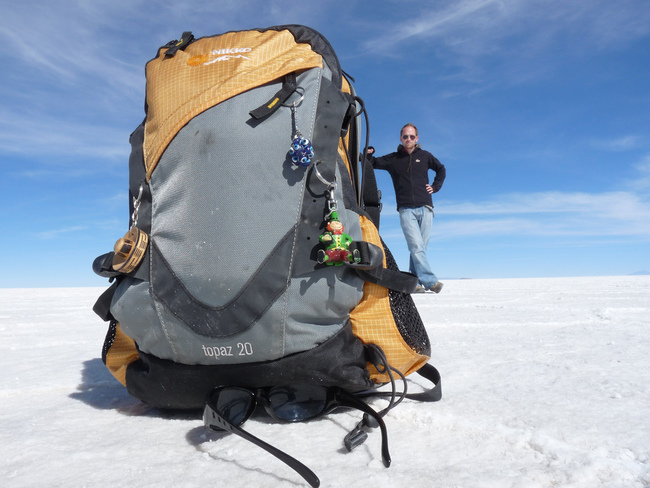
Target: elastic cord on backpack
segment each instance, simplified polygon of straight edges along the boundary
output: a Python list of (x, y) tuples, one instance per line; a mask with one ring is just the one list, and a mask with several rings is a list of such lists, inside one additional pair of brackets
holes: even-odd
[[(369, 390), (355, 394), (360, 397), (390, 397), (389, 405), (377, 413), (382, 417), (406, 398), (426, 402), (436, 402), (442, 398), (441, 377), (437, 369), (432, 365), (427, 363), (416, 372), (435, 386), (422, 392), (408, 394), (406, 379), (402, 372), (390, 366), (382, 349), (377, 345), (366, 345), (369, 361), (377, 368), (380, 373), (387, 373), (390, 379), (391, 391), (385, 391)], [(344, 444), (349, 452), (366, 441), (367, 435), (366, 428), (374, 428), (378, 426), (372, 417), (365, 414), (362, 420), (356, 427), (345, 436)], [(397, 394), (393, 372), (398, 374), (404, 385), (403, 392)]]
[(362, 172), (361, 179), (359, 187), (358, 204), (363, 207), (364, 203), (364, 199), (363, 197), (366, 172), (367, 156), (367, 149), (369, 145), (369, 118), (363, 100), (359, 97), (355, 95), (354, 100), (362, 107), (356, 115), (355, 113), (355, 117), (361, 115), (362, 112), (364, 115), (366, 125), (365, 142), (362, 158), (361, 164), (362, 168)]
[[(386, 396), (390, 394), (390, 398), (389, 405), (378, 413), (382, 418), (393, 408), (403, 401), (407, 394), (408, 387), (405, 377), (402, 372), (389, 365), (386, 357), (383, 351), (380, 347), (373, 344), (365, 345), (369, 351), (370, 360), (380, 373), (387, 373), (390, 379), (391, 389), (391, 393), (385, 392), (380, 393), (375, 391), (364, 392), (359, 394), (361, 396)], [(362, 420), (344, 437), (344, 444), (349, 452), (365, 442), (368, 435), (365, 428), (374, 428), (379, 427), (377, 423), (369, 414), (364, 414)], [(397, 373), (401, 379), (404, 385), (403, 391), (399, 395), (397, 399), (396, 386), (393, 372)]]

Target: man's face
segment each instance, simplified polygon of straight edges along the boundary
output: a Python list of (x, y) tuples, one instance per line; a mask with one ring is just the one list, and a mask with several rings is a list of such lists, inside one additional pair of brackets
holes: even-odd
[(410, 126), (406, 126), (402, 131), (401, 136), (401, 142), (406, 151), (410, 153), (415, 147), (419, 139), (414, 128)]

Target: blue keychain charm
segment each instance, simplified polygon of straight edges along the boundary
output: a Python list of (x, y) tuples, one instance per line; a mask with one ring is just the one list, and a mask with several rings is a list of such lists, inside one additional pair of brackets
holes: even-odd
[(291, 110), (293, 131), (294, 133), (289, 151), (290, 156), (293, 164), (304, 167), (309, 166), (314, 156), (314, 152), (312, 144), (310, 140), (302, 135), (297, 124), (297, 120), (296, 107), (301, 104), (304, 97), (304, 90), (300, 86), (296, 90), (300, 95), (300, 99), (290, 104), (289, 106)]
[(313, 148), (310, 140), (302, 136), (299, 131), (294, 135), (289, 152), (293, 163), (305, 167), (311, 163), (311, 160), (314, 156)]

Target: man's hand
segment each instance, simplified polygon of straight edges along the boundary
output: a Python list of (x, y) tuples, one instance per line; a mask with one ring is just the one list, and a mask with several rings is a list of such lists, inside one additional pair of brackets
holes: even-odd
[(432, 194), (436, 192), (432, 186), (428, 184), (427, 184), (425, 188), (429, 194)]

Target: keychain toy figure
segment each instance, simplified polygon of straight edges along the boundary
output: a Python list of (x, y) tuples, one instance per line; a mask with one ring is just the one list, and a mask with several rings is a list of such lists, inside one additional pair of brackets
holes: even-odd
[(318, 250), (317, 261), (320, 264), (335, 265), (342, 265), (346, 262), (351, 263), (359, 263), (361, 260), (358, 249), (350, 251), (348, 246), (354, 241), (348, 234), (344, 233), (344, 227), (339, 219), (337, 211), (337, 202), (335, 196), (336, 182), (329, 182), (322, 176), (318, 170), (318, 166), (321, 161), (319, 160), (314, 163), (313, 169), (314, 173), (321, 182), (328, 186), (327, 208), (328, 212), (325, 217), (326, 225), (326, 229), (319, 237), (319, 242), (325, 244), (326, 248)]
[(331, 215), (325, 231), (319, 237), (319, 241), (326, 245), (326, 249), (319, 249), (317, 261), (321, 264), (334, 265), (343, 265), (346, 261), (350, 263), (358, 262), (358, 251), (353, 252), (348, 249), (353, 240), (349, 235), (344, 232), (344, 227), (339, 220), (337, 212), (333, 211)]

